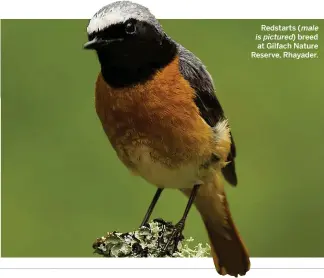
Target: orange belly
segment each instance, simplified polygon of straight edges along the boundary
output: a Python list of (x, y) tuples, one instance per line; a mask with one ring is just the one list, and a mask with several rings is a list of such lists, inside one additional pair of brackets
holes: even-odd
[(146, 83), (126, 88), (113, 88), (106, 84), (101, 74), (99, 74), (96, 85), (96, 110), (105, 131), (112, 145), (123, 162), (130, 168), (135, 168), (134, 164), (129, 157), (135, 149), (143, 146), (148, 147), (152, 158), (170, 167), (175, 167), (180, 164), (194, 160), (203, 160), (211, 154), (212, 130), (201, 118), (197, 107), (194, 102), (194, 91), (182, 76), (179, 71), (178, 58), (177, 58), (165, 68), (157, 73), (152, 80), (147, 81)]

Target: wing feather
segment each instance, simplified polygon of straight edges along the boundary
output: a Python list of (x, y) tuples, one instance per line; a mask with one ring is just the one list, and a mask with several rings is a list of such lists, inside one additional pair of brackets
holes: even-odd
[[(185, 79), (189, 82), (192, 88), (194, 88), (196, 93), (195, 102), (200, 112), (202, 118), (213, 128), (217, 123), (225, 118), (224, 112), (215, 94), (212, 78), (203, 64), (194, 54), (180, 45), (178, 45), (179, 53), (179, 64), (180, 70)], [(229, 163), (221, 170), (225, 178), (231, 185), (235, 186), (237, 183), (237, 179), (235, 165), (236, 149), (232, 134), (231, 135), (232, 139), (230, 152), (228, 156)]]

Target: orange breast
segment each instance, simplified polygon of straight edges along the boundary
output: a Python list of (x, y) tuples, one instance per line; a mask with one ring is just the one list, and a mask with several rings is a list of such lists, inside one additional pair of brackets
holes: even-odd
[(211, 154), (210, 153), (210, 147), (212, 135), (211, 129), (201, 118), (197, 107), (194, 102), (194, 91), (183, 77), (179, 71), (179, 62), (177, 57), (173, 62), (155, 75), (153, 79), (148, 81), (144, 84), (140, 84), (126, 88), (112, 88), (106, 84), (101, 74), (99, 74), (96, 85), (96, 110), (105, 131), (111, 143), (119, 155), (126, 164), (127, 156), (124, 150), (128, 148), (144, 145), (152, 149), (151, 155), (157, 159), (171, 165), (181, 163), (186, 160)]

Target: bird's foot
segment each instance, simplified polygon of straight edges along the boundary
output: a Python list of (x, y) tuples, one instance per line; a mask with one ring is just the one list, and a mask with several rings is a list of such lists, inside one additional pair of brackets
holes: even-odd
[(174, 227), (173, 231), (165, 245), (162, 249), (161, 252), (161, 256), (163, 256), (169, 252), (168, 248), (172, 242), (173, 240), (173, 248), (171, 256), (177, 249), (178, 243), (183, 239), (182, 232), (184, 230), (185, 222), (186, 221), (180, 220)]

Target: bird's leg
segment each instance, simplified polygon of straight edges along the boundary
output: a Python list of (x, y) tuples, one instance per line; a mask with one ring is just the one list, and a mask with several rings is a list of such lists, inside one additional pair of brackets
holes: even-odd
[(179, 240), (180, 239), (176, 238), (180, 236), (184, 228), (186, 219), (188, 215), (190, 209), (192, 205), (197, 194), (198, 188), (199, 190), (200, 185), (198, 184), (199, 185), (195, 185), (192, 190), (183, 215), (179, 222), (175, 225), (174, 229), (170, 237), (165, 245), (162, 250), (162, 254), (166, 254), (165, 253), (167, 250), (173, 239), (177, 242), (175, 242), (174, 250), (174, 252), (177, 247), (177, 244)]
[(142, 222), (140, 226), (140, 228), (145, 225), (148, 221), (151, 215), (158, 200), (163, 190), (163, 188), (158, 188), (156, 192), (148, 209)]

